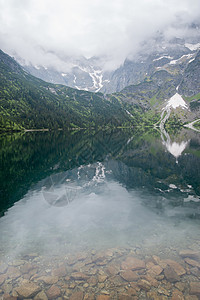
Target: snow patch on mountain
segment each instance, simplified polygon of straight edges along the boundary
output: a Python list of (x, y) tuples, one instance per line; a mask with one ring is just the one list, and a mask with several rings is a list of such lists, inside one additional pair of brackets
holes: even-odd
[(169, 62), (170, 65), (174, 65), (175, 64), (181, 63), (183, 60), (193, 58), (194, 54), (187, 54), (185, 55), (184, 55), (177, 59), (178, 60), (173, 60)]
[(164, 58), (173, 59), (173, 57), (165, 55), (163, 56), (162, 56), (153, 60), (154, 61), (158, 61)]
[(82, 88), (80, 89), (87, 90), (93, 90), (94, 92), (98, 92), (103, 86), (103, 71), (98, 69), (95, 70), (94, 67), (90, 66), (89, 67), (85, 67), (77, 65), (74, 65), (74, 67), (76, 67), (80, 69), (81, 71), (86, 73), (91, 77), (93, 84), (94, 85), (86, 88)]
[(189, 64), (196, 59), (194, 58), (193, 58), (187, 63)]
[(175, 95), (171, 97), (167, 103), (166, 108), (167, 108), (171, 107), (175, 109), (180, 106), (185, 109), (188, 109), (188, 107), (186, 103), (183, 99), (181, 95), (177, 93)]
[(98, 92), (103, 86), (103, 75), (101, 70), (94, 70), (94, 68), (92, 73), (89, 73), (89, 74), (93, 81), (93, 87), (95, 90), (95, 92)]
[[(162, 110), (160, 121), (160, 125), (159, 126), (162, 132), (163, 130), (164, 132), (164, 127), (165, 123), (170, 116), (172, 108), (173, 109), (177, 109), (175, 108), (181, 107), (183, 109), (188, 109), (188, 107), (186, 103), (180, 94), (177, 93), (174, 95), (168, 100), (166, 105)], [(176, 89), (178, 90), (179, 86), (178, 85)]]
[(200, 49), (200, 43), (194, 44), (186, 43), (185, 46), (186, 47), (192, 51), (196, 51), (196, 50)]

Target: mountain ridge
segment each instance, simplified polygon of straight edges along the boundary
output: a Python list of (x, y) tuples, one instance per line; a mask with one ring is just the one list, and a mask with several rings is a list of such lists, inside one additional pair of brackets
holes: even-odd
[(170, 115), (167, 119), (169, 124), (180, 125), (199, 118), (200, 102), (200, 78), (199, 74), (200, 56), (200, 52), (182, 69), (182, 73), (177, 73), (169, 72), (168, 68), (168, 64), (164, 64), (162, 69), (157, 70), (138, 84), (125, 87), (122, 91), (116, 93), (104, 95), (101, 93), (93, 93), (86, 91), (75, 89), (62, 85), (48, 83), (31, 75), (21, 68), (17, 62), (2, 51), (0, 51), (0, 98), (1, 104), (0, 121), (1, 131), (6, 130), (42, 129), (75, 128), (94, 128), (105, 127), (148, 126), (152, 126), (161, 122), (164, 110), (166, 109), (168, 101), (177, 93), (184, 92), (180, 95), (187, 104), (184, 108), (180, 105), (173, 107), (165, 112)]
[[(142, 82), (146, 76), (151, 76), (154, 72), (160, 68), (166, 67), (173, 72), (182, 72), (182, 68), (191, 60), (200, 48), (200, 44), (197, 39), (187, 40), (175, 38), (167, 43), (160, 38), (153, 41), (153, 44), (144, 44), (140, 53), (131, 58), (126, 58), (124, 62), (118, 67), (111, 70), (104, 70), (103, 65), (103, 58), (99, 57), (90, 58), (80, 57), (79, 58), (67, 57), (63, 60), (63, 68), (59, 66), (59, 68), (36, 65), (28, 64), (20, 58), (16, 57), (25, 70), (31, 73), (31, 74), (48, 82), (59, 84), (63, 84), (75, 88), (95, 92), (103, 92), (104, 94), (118, 92), (130, 85)], [(66, 63), (69, 67), (66, 68)]]

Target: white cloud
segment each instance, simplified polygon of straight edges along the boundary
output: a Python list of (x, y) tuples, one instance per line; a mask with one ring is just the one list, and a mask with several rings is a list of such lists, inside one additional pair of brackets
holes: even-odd
[(155, 35), (157, 31), (164, 32), (165, 36), (170, 38), (176, 35), (184, 36), (191, 32), (186, 24), (200, 20), (200, 0), (136, 0), (75, 0), (71, 1), (67, 0), (0, 0), (0, 43), (3, 50), (12, 55), (16, 54), (23, 58), (27, 62), (38, 64), (57, 66), (57, 68), (67, 68), (68, 65), (63, 66), (63, 62), (67, 57), (83, 55), (87, 57), (96, 56), (103, 56), (106, 62), (106, 67), (113, 68), (119, 66), (127, 56), (133, 55), (139, 51), (141, 43)]

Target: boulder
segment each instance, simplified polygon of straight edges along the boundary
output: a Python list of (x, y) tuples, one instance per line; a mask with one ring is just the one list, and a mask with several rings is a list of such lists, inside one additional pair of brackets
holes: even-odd
[(132, 271), (133, 270), (125, 270), (121, 272), (120, 271), (120, 276), (125, 280), (129, 282), (134, 281), (140, 280), (139, 279), (139, 277), (137, 273)]
[(164, 274), (166, 279), (170, 282), (174, 283), (178, 281), (180, 281), (180, 277), (178, 275), (171, 266), (167, 266), (164, 270)]
[(191, 250), (181, 250), (179, 253), (180, 256), (184, 258), (196, 258), (196, 259), (200, 258), (200, 252), (195, 251)]
[(197, 261), (193, 259), (187, 258), (185, 258), (185, 262), (191, 266), (196, 267), (200, 269), (200, 263)]
[(36, 295), (41, 289), (39, 286), (32, 282), (26, 282), (22, 283), (19, 287), (18, 286), (15, 290), (20, 297), (25, 298), (30, 298)]
[(172, 294), (172, 296), (171, 300), (184, 300), (185, 299), (183, 293), (179, 290), (174, 290)]
[(70, 277), (75, 280), (86, 280), (90, 277), (89, 276), (81, 272), (73, 272), (75, 273), (71, 273)]
[(151, 284), (146, 280), (142, 279), (137, 282), (137, 283), (139, 287), (143, 290), (148, 291), (151, 289)]
[(57, 285), (52, 285), (47, 291), (47, 295), (48, 299), (55, 299), (61, 295), (61, 291), (60, 291), (59, 287), (55, 286)]
[(182, 275), (186, 274), (186, 270), (177, 262), (173, 260), (167, 259), (165, 261), (167, 264), (168, 265), (176, 272), (178, 276), (182, 276)]
[(121, 269), (126, 270), (135, 270), (144, 269), (145, 267), (145, 262), (141, 260), (134, 257), (127, 257), (121, 264)]
[(77, 291), (75, 292), (70, 296), (69, 300), (83, 300), (84, 295), (82, 291)]
[(195, 295), (196, 295), (200, 296), (200, 282), (190, 282), (190, 294)]
[(34, 300), (48, 300), (47, 296), (44, 291), (41, 291), (41, 292), (37, 294), (34, 298)]
[(151, 277), (155, 277), (161, 274), (163, 270), (164, 269), (160, 266), (158, 265), (154, 265), (148, 270), (147, 274), (151, 276)]

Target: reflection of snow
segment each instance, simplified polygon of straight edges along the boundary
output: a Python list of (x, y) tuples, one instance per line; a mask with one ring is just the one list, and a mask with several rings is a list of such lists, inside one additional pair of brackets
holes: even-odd
[(173, 184), (169, 184), (169, 187), (173, 189), (176, 189), (177, 187), (177, 186)]
[(196, 119), (198, 120), (195, 120), (192, 122), (188, 124), (185, 124), (184, 126), (198, 132), (200, 132), (200, 130), (199, 130), (193, 126), (195, 123), (200, 121), (200, 119)]
[(125, 110), (127, 114), (134, 118), (132, 114), (127, 110)]
[(188, 145), (188, 141), (186, 142), (181, 142), (180, 144), (175, 142), (172, 143), (168, 142), (170, 143), (165, 143), (165, 145), (167, 149), (176, 159), (180, 156), (187, 146)]
[(165, 146), (169, 153), (170, 152), (176, 159), (176, 163), (178, 163), (178, 157), (181, 156), (181, 155), (186, 148), (189, 142), (189, 140), (185, 142), (185, 141), (180, 142), (182, 143), (173, 142), (172, 143), (169, 135), (166, 131), (164, 127), (165, 126), (160, 126), (161, 134), (162, 141), (164, 146)]

